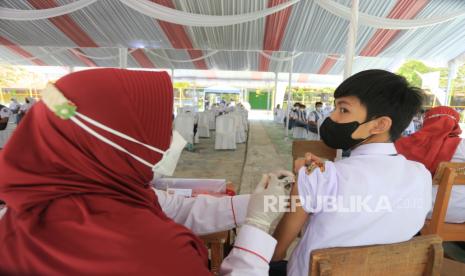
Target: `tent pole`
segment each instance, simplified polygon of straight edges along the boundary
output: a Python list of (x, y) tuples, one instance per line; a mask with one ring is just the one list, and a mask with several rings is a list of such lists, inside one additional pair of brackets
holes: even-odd
[(456, 78), (457, 65), (455, 61), (453, 60), (448, 63), (448, 80), (446, 92), (445, 103), (446, 106), (450, 106), (451, 99), (452, 93), (452, 83), (454, 78)]
[(354, 58), (357, 35), (358, 23), (359, 11), (358, 6), (359, 8), (359, 0), (352, 0), (351, 18), (350, 22), (348, 35), (346, 49), (345, 58), (344, 79), (346, 79), (352, 75), (352, 70)]
[(278, 81), (278, 72), (275, 72), (274, 89), (273, 95), (273, 99), (272, 104), (273, 102), (273, 108), (277, 105), (276, 100), (277, 91)]
[(127, 57), (128, 49), (126, 48), (118, 48), (119, 52), (119, 68), (127, 68)]
[(294, 58), (294, 54), (293, 54), (289, 64), (289, 74), (288, 91), (287, 108), (286, 115), (287, 113), (286, 126), (286, 135), (285, 139), (288, 139), (289, 135), (289, 122), (290, 108), (292, 92), (292, 88), (291, 87), (292, 83), (293, 65)]

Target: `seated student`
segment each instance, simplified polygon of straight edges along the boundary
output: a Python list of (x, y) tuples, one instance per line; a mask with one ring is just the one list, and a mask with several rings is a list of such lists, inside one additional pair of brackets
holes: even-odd
[(320, 140), (319, 133), (319, 128), (324, 118), (324, 116), (322, 110), (323, 103), (321, 102), (316, 102), (315, 105), (315, 110), (311, 111), (308, 115), (308, 116), (307, 120), (309, 125), (308, 127), (307, 140)]
[[(300, 199), (301, 207), (297, 206), (296, 210), (286, 213), (280, 222), (274, 234), (278, 242), (273, 260), (277, 261), (285, 258), (288, 247), (302, 229), (304, 233), (287, 264), (287, 275), (308, 275), (310, 253), (316, 249), (335, 247), (345, 247), (402, 242), (410, 239), (420, 230), (431, 207), (431, 176), (421, 163), (407, 160), (404, 156), (398, 154), (393, 143), (407, 126), (422, 104), (422, 94), (419, 89), (411, 87), (403, 77), (383, 70), (367, 70), (354, 75), (344, 81), (334, 92), (335, 110), (321, 125), (320, 134), (323, 141), (332, 148), (345, 150), (352, 149), (350, 157), (334, 162), (327, 161), (321, 164), (319, 158), (311, 154), (306, 155), (307, 159), (296, 162), (298, 173), (297, 184), (290, 193)], [(302, 167), (306, 162), (317, 162), (318, 166), (313, 163), (308, 167)]]
[[(460, 138), (461, 131), (459, 123), (460, 119), (459, 113), (450, 107), (441, 106), (430, 109), (425, 115), (422, 128), (411, 136), (402, 138), (396, 141), (395, 145), (398, 152), (406, 157), (407, 159), (419, 162), (425, 165), (433, 176), (440, 162), (465, 162), (465, 144), (464, 139)], [(465, 222), (465, 186), (453, 186), (445, 221), (453, 223), (461, 223)], [(433, 188), (433, 201), (435, 200), (437, 192), (436, 184)]]
[(292, 134), (294, 139), (303, 139), (307, 138), (308, 131), (308, 127), (306, 111), (305, 112), (306, 106), (304, 105), (296, 102), (297, 106), (296, 110), (292, 114), (294, 122), (293, 123), (293, 134)]
[[(13, 135), (12, 139), (0, 153), (0, 198), (9, 208), (0, 207), (0, 275), (210, 275), (207, 266), (207, 252), (204, 245), (190, 230), (176, 223), (166, 216), (155, 193), (147, 183), (155, 177), (172, 174), (185, 143), (176, 132), (172, 134), (171, 117), (173, 105), (172, 85), (167, 72), (134, 71), (108, 68), (81, 71), (70, 74), (47, 86), (40, 102), (34, 105)], [(263, 177), (250, 199), (245, 222), (235, 242), (236, 247), (222, 264), (222, 272), (227, 275), (234, 274), (249, 275), (253, 272), (264, 276), (268, 271), (268, 261), (272, 254), (276, 241), (265, 232), (280, 212), (267, 212), (262, 208), (265, 196), (280, 196), (285, 194), (285, 188), (275, 175), (271, 174)], [(111, 105), (101, 105), (109, 98), (113, 99)]]

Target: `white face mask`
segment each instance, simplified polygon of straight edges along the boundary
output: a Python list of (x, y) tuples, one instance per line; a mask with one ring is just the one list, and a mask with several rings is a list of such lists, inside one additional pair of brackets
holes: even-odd
[(178, 161), (183, 150), (187, 143), (187, 142), (177, 131), (173, 131), (172, 139), (171, 144), (169, 148), (163, 155), (162, 159), (156, 164), (151, 168), (154, 173), (154, 178), (158, 178), (161, 176), (172, 176), (176, 168)]
[(322, 107), (317, 107), (316, 110), (317, 112), (321, 112), (322, 111)]
[[(174, 173), (178, 160), (187, 142), (183, 138), (177, 131), (173, 131), (171, 144), (168, 150), (164, 151), (155, 147), (141, 142), (125, 134), (113, 129), (94, 120), (76, 111), (76, 107), (69, 101), (63, 95), (54, 85), (49, 83), (42, 93), (42, 100), (48, 108), (56, 114), (60, 118), (65, 120), (69, 119), (91, 135), (114, 148), (126, 153), (135, 159), (151, 168), (154, 173), (154, 178), (158, 178), (162, 176), (170, 176)], [(153, 164), (130, 152), (123, 147), (98, 133), (82, 122), (84, 121), (111, 134), (143, 146), (162, 155), (162, 159), (158, 162)]]

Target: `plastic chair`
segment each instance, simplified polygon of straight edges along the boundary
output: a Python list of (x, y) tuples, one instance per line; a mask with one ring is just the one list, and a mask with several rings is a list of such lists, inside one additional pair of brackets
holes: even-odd
[(236, 149), (236, 131), (235, 118), (230, 115), (223, 115), (216, 118), (216, 127), (215, 148), (216, 150), (223, 149)]
[(236, 143), (245, 143), (247, 139), (247, 135), (245, 129), (243, 121), (243, 116), (239, 113), (235, 112), (230, 115), (233, 116), (235, 120), (236, 132)]
[(194, 124), (195, 120), (193, 116), (188, 115), (184, 114), (180, 114), (175, 118), (174, 123), (174, 129), (179, 132), (182, 137), (189, 143), (194, 144)]
[(439, 275), (443, 259), (442, 239), (436, 235), (416, 237), (408, 241), (394, 244), (354, 247), (322, 249), (316, 250), (311, 253), (310, 262), (309, 275), (316, 276), (342, 275), (347, 276), (369, 276), (373, 275), (382, 276), (392, 276), (390, 275), (403, 276)]
[(209, 116), (209, 126), (210, 130), (215, 130), (216, 126), (216, 115), (214, 110), (211, 110), (208, 112)]
[(210, 137), (210, 126), (209, 128), (210, 114), (209, 116), (208, 112), (200, 112), (199, 114), (198, 112), (199, 119), (198, 121), (197, 132), (199, 135), (199, 137), (203, 137), (208, 138)]

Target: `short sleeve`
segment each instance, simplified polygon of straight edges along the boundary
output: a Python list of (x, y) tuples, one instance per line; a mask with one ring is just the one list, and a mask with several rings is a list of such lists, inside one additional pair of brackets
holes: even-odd
[(309, 174), (307, 174), (305, 167), (301, 168), (298, 175), (298, 190), (303, 209), (308, 213), (317, 213), (321, 211), (322, 204), (327, 201), (330, 197), (336, 197), (337, 195), (338, 182), (337, 177), (336, 168), (333, 162), (327, 161), (324, 167), (324, 173), (318, 167)]

